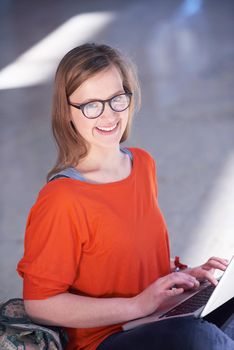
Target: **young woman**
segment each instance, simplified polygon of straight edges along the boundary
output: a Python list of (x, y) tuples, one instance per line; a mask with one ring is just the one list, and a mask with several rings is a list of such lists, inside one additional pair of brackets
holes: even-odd
[(157, 185), (155, 177), (155, 162), (149, 153), (139, 148), (124, 148), (120, 145), (129, 135), (134, 109), (139, 101), (139, 88), (133, 66), (116, 50), (106, 45), (84, 44), (68, 52), (60, 63), (56, 73), (52, 117), (53, 131), (59, 152), (57, 163), (48, 176), (48, 182), (41, 190), (27, 221), (24, 256), (18, 264), (18, 271), (25, 281), (23, 295), (27, 312), (36, 322), (66, 327), (69, 335), (68, 349), (104, 350), (119, 349), (219, 349), (234, 349), (234, 341), (211, 323), (192, 319), (177, 319), (149, 324), (123, 333), (121, 325), (130, 320), (145, 316), (155, 311), (165, 299), (181, 293), (186, 289), (197, 288), (202, 278), (217, 283), (212, 273), (214, 269), (226, 270), (227, 260), (212, 257), (203, 266), (175, 273), (170, 263), (169, 247), (166, 225), (157, 203)]

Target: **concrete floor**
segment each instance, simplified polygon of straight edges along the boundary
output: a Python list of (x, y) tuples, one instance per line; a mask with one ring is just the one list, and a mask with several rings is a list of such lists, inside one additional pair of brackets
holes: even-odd
[(50, 103), (52, 91), (52, 79), (57, 63), (68, 49), (86, 41), (104, 42), (120, 48), (129, 55), (137, 64), (143, 92), (142, 108), (136, 117), (132, 135), (127, 145), (145, 147), (157, 160), (160, 204), (168, 224), (171, 241), (172, 255), (179, 255), (190, 264), (198, 264), (211, 255), (219, 255), (229, 257), (234, 254), (234, 40), (234, 2), (230, 0), (157, 0), (79, 1), (45, 0), (33, 2), (28, 0), (15, 1), (1, 0), (0, 5), (0, 106), (1, 112), (0, 145), (1, 166), (0, 177), (1, 184), (0, 209), (0, 261), (1, 271), (0, 298), (21, 296), (21, 281), (14, 269), (23, 252), (24, 229), (28, 212), (45, 180), (45, 176), (55, 160), (55, 149), (50, 132)]

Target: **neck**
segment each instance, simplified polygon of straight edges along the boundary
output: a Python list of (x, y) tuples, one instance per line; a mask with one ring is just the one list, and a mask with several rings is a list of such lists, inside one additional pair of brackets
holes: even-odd
[(123, 160), (123, 156), (124, 156), (123, 152), (120, 151), (120, 147), (118, 144), (118, 146), (114, 148), (96, 149), (95, 150), (91, 148), (88, 152), (87, 156), (79, 162), (78, 168), (79, 166), (82, 168), (99, 170), (104, 169), (112, 169)]

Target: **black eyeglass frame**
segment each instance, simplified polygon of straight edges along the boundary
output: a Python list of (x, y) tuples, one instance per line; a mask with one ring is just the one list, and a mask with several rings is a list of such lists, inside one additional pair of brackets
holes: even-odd
[[(104, 111), (105, 107), (105, 104), (108, 103), (111, 109), (116, 112), (122, 112), (127, 109), (130, 105), (131, 101), (131, 98), (133, 94), (130, 92), (126, 92), (114, 96), (108, 99), (104, 100), (92, 100), (88, 102), (81, 104), (77, 104), (71, 103), (68, 99), (68, 104), (82, 111), (83, 115), (88, 119), (95, 119), (101, 116), (101, 115)], [(84, 112), (84, 110), (85, 106), (89, 104), (89, 103), (98, 102), (102, 103), (102, 107), (101, 111), (99, 115), (95, 117), (87, 117)], [(129, 103), (127, 107), (120, 111), (113, 109), (113, 107), (111, 105), (111, 101), (115, 98), (122, 95), (125, 95), (129, 97)]]

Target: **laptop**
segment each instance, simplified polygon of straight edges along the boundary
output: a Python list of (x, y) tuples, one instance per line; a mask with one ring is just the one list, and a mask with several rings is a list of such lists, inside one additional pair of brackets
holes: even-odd
[(208, 282), (201, 283), (200, 287), (194, 291), (187, 291), (177, 296), (169, 298), (166, 302), (163, 302), (157, 310), (152, 314), (148, 316), (130, 321), (126, 323), (122, 326), (123, 330), (128, 330), (147, 323), (160, 321), (174, 317), (192, 316), (198, 318), (203, 318), (234, 297), (234, 258), (233, 256), (227, 268), (219, 280), (217, 287)]

